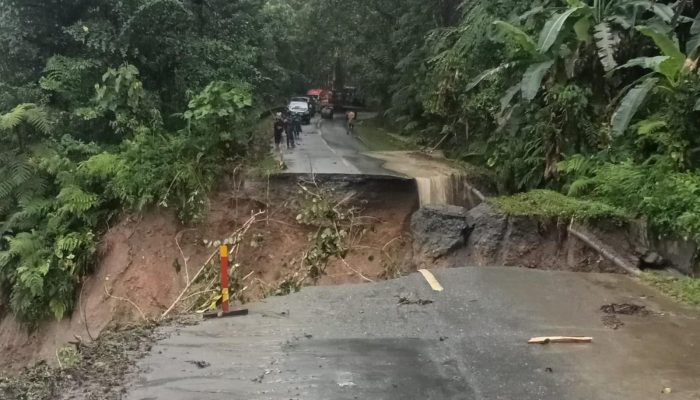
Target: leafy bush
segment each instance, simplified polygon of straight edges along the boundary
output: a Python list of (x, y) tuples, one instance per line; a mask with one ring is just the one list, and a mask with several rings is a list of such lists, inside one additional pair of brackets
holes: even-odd
[(676, 235), (695, 240), (700, 240), (700, 174), (692, 172), (676, 172), (664, 165), (639, 165), (628, 161), (620, 163), (605, 163), (591, 168), (588, 175), (573, 182), (570, 187), (570, 194), (599, 200), (627, 210), (640, 216), (646, 216), (653, 231), (662, 236)]
[[(138, 71), (129, 65), (107, 71), (103, 78), (104, 86), (97, 85), (95, 97), (88, 99), (91, 105), (79, 109), (79, 114), (87, 118), (105, 120), (114, 132), (128, 137), (117, 146), (83, 142), (67, 134), (56, 140), (52, 135), (55, 128), (47, 111), (35, 104), (23, 104), (0, 116), (0, 139), (11, 148), (3, 153), (0, 171), (10, 178), (0, 182), (0, 290), (9, 300), (10, 310), (23, 322), (34, 324), (51, 314), (59, 320), (73, 308), (76, 288), (81, 278), (92, 269), (99, 236), (111, 218), (122, 208), (141, 210), (150, 206), (173, 207), (184, 222), (197, 221), (207, 210), (207, 195), (230, 161), (246, 155), (248, 146), (261, 137), (252, 137), (249, 131), (252, 101), (249, 86), (215, 81), (191, 101), (189, 110), (184, 115), (188, 123), (185, 129), (172, 133), (165, 130), (160, 121), (149, 119), (155, 114), (142, 112), (148, 97), (138, 79)], [(57, 82), (62, 77), (57, 74), (50, 78)]]

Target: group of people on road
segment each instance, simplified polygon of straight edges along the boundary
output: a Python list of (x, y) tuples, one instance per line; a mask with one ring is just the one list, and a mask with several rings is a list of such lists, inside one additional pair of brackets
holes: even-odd
[(286, 137), (286, 143), (287, 149), (294, 149), (301, 141), (302, 124), (300, 116), (292, 114), (284, 114), (279, 112), (275, 115), (274, 126), (274, 138), (276, 151), (280, 152), (280, 145), (282, 144), (283, 136)]
[[(297, 145), (301, 143), (302, 123), (301, 116), (291, 113), (286, 113), (278, 112), (275, 116), (273, 127), (275, 148), (276, 152), (282, 157), (281, 152), (281, 146), (284, 138), (286, 138), (286, 146), (288, 150), (295, 149)], [(354, 134), (355, 124), (357, 120), (357, 113), (354, 111), (349, 111), (346, 115), (346, 122), (347, 134)]]

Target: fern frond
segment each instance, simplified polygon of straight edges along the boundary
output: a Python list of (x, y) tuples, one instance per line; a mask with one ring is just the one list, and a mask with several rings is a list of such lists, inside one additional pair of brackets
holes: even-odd
[(82, 80), (86, 73), (100, 65), (95, 60), (76, 58), (72, 58), (59, 55), (52, 57), (48, 60), (44, 72), (47, 74), (41, 78), (40, 85), (44, 90), (60, 92), (73, 91), (79, 89), (81, 78)]
[(0, 153), (0, 200), (8, 198), (15, 193), (16, 189), (30, 181), (35, 173), (34, 169), (27, 161), (25, 157), (17, 155), (11, 152)]
[(49, 133), (50, 129), (50, 121), (47, 113), (43, 108), (32, 103), (25, 103), (17, 106), (9, 112), (0, 116), (0, 130), (4, 130), (8, 131), (16, 128), (21, 124), (26, 122), (32, 126), (38, 131), (45, 134)]
[(56, 199), (58, 200), (61, 205), (59, 212), (64, 213), (66, 212), (76, 214), (82, 214), (96, 206), (99, 200), (97, 195), (85, 192), (77, 186), (72, 185), (63, 188), (58, 195)]
[(92, 177), (96, 177), (104, 179), (114, 175), (122, 166), (120, 158), (114, 154), (105, 152), (91, 157), (80, 164), (78, 168), (80, 172)]
[(44, 247), (45, 247), (37, 234), (33, 232), (22, 232), (12, 237), (8, 238), (9, 249), (8, 250), (9, 255), (17, 257), (27, 258), (28, 259), (33, 257), (37, 254), (41, 254)]
[(580, 154), (575, 154), (563, 161), (561, 161), (558, 165), (559, 170), (565, 173), (565, 174), (580, 175), (584, 174), (590, 170), (590, 159)]
[(26, 110), (33, 104), (20, 104), (13, 109), (9, 112), (0, 116), (0, 130), (10, 130), (14, 129), (20, 125), (24, 121)]
[(579, 197), (589, 192), (593, 189), (595, 182), (593, 179), (587, 178), (578, 179), (571, 184), (568, 191), (568, 195), (574, 197)]
[(38, 131), (44, 134), (50, 133), (50, 124), (48, 114), (43, 108), (37, 107), (28, 108), (25, 114), (26, 122), (36, 129)]

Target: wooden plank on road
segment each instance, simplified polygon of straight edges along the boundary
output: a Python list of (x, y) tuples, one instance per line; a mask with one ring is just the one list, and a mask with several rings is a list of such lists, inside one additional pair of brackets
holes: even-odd
[(423, 269), (419, 270), (419, 271), (423, 276), (434, 291), (438, 291), (440, 292), (444, 290), (444, 289), (431, 272), (427, 270)]

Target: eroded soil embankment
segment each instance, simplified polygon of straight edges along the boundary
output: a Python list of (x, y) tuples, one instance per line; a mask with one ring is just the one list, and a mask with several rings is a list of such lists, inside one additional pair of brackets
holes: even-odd
[[(403, 272), (403, 258), (411, 249), (407, 234), (410, 216), (419, 207), (414, 182), (403, 180), (330, 179), (317, 182), (300, 182), (310, 192), (325, 191), (340, 211), (352, 211), (351, 227), (345, 228), (352, 233), (342, 242), (347, 248), (345, 261), (331, 256), (322, 275), (316, 279), (305, 279), (307, 266), (301, 261), (319, 245), (312, 241), (320, 227), (298, 221), (297, 216), (312, 205), (296, 178), (278, 178), (269, 182), (249, 182), (237, 190), (222, 190), (211, 199), (209, 212), (204, 221), (194, 226), (183, 226), (171, 212), (159, 210), (145, 213), (141, 216), (128, 216), (107, 232), (100, 245), (100, 259), (93, 275), (86, 278), (71, 318), (58, 322), (48, 322), (30, 333), (8, 315), (0, 321), (0, 369), (18, 369), (42, 359), (56, 364), (58, 349), (73, 341), (89, 342), (104, 330), (144, 320), (158, 319), (171, 305), (215, 249), (205, 244), (227, 238), (256, 212), (264, 211), (243, 238), (233, 263), (238, 265), (234, 275), (239, 287), (234, 297), (243, 302), (257, 300), (274, 293), (294, 275), (297, 284), (314, 284), (325, 285), (379, 280), (392, 277)], [(188, 301), (174, 311), (191, 311), (204, 306)]]
[[(384, 160), (384, 168), (414, 178), (422, 208), (413, 218), (412, 228), (415, 259), (414, 265), (429, 268), (440, 266), (511, 266), (551, 270), (564, 270), (582, 272), (638, 273), (637, 266), (649, 251), (640, 241), (638, 232), (634, 232), (633, 226), (616, 226), (600, 221), (593, 226), (586, 227), (586, 240), (593, 243), (595, 248), (574, 235), (568, 225), (570, 221), (543, 221), (533, 217), (508, 216), (484, 204), (489, 194), (495, 191), (495, 186), (487, 172), (473, 168), (462, 168), (442, 157), (415, 152), (396, 151), (368, 153), (373, 157)], [(610, 257), (603, 257), (604, 253), (615, 254), (617, 262), (613, 262)], [(579, 236), (585, 233), (576, 231)]]
[[(541, 221), (534, 218), (509, 216), (498, 211), (485, 202), (471, 209), (453, 206), (428, 206), (420, 209), (412, 218), (414, 257), (417, 267), (434, 266), (509, 266), (548, 270), (559, 270), (579, 272), (622, 273), (627, 272), (585, 243), (569, 234), (566, 226), (550, 221)], [(594, 236), (603, 239), (605, 244), (624, 256), (631, 266), (639, 259), (634, 253), (633, 244), (628, 233), (620, 227), (597, 228)]]

